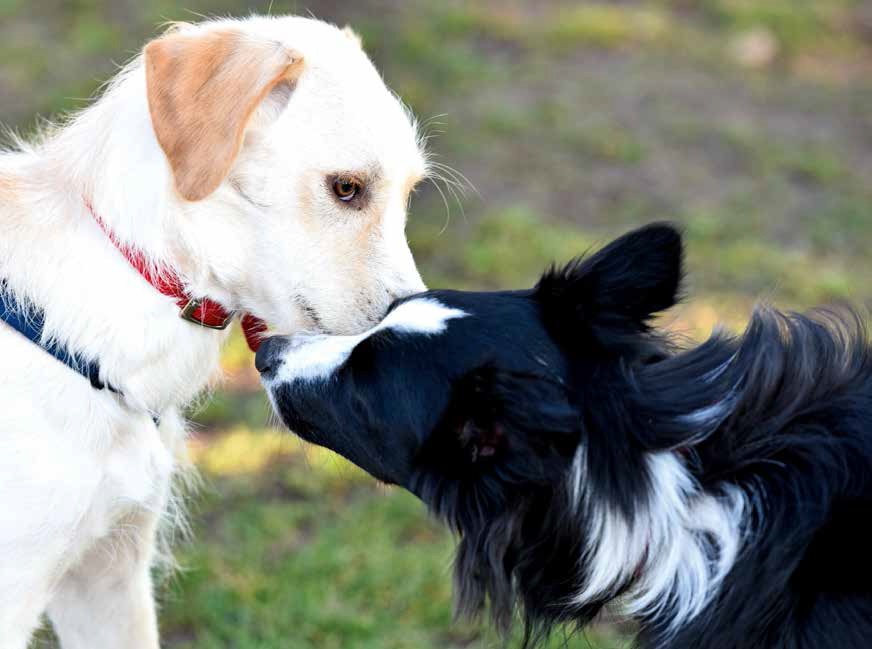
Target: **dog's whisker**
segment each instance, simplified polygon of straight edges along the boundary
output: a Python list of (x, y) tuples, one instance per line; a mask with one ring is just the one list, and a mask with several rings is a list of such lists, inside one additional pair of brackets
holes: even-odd
[(445, 193), (440, 186), (438, 180), (434, 178), (433, 181), (433, 186), (439, 194), (445, 208), (446, 214), (444, 223), (439, 233), (439, 237), (446, 232), (450, 222), (451, 211), (449, 203)]
[(480, 193), (476, 187), (468, 177), (454, 167), (438, 161), (432, 160), (429, 162), (436, 168), (445, 174), (454, 179), (458, 186), (463, 188), (464, 192), (468, 189), (480, 196)]

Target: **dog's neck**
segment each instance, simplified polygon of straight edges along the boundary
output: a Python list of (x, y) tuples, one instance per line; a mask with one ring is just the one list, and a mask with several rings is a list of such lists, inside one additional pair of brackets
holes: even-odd
[(155, 265), (173, 268), (193, 295), (207, 295), (226, 304), (232, 298), (215, 283), (210, 267), (197, 263), (196, 234), (187, 228), (186, 212), (192, 209), (173, 193), (170, 171), (153, 133), (143, 90), (144, 76), (140, 61), (136, 61), (115, 79), (99, 101), (76, 116), (65, 128), (48, 135), (42, 143), (0, 157), (0, 175), (15, 179), (15, 200), (4, 203), (2, 216), (9, 221), (8, 235), (0, 245), (0, 270), (14, 291), (46, 312), (46, 333), (79, 352), (98, 359), (110, 382), (119, 388), (132, 406), (157, 412), (184, 403), (201, 390), (216, 367), (222, 334), (181, 321), (176, 303), (150, 286), (118, 251), (88, 211), (88, 203), (120, 243), (134, 247)]
[[(656, 626), (665, 637), (698, 615), (717, 594), (724, 579), (734, 567), (748, 529), (756, 487), (749, 487), (748, 468), (778, 461), (778, 453), (788, 444), (800, 444), (801, 440), (779, 437), (779, 429), (793, 411), (826, 398), (827, 390), (846, 383), (859, 366), (849, 348), (812, 321), (792, 320), (764, 310), (755, 314), (744, 336), (736, 339), (719, 333), (701, 345), (659, 361), (630, 368), (618, 368), (587, 399), (585, 446), (580, 447), (569, 475), (570, 492), (576, 495), (585, 542), (581, 585), (574, 601), (582, 610), (593, 603), (595, 609), (619, 595), (626, 612)], [(841, 323), (845, 340), (863, 340), (863, 336)], [(819, 356), (833, 360), (829, 365), (812, 365)]]
[(134, 244), (148, 256), (157, 260), (178, 262), (178, 232), (175, 228), (176, 216), (184, 208), (182, 202), (173, 195), (170, 169), (153, 133), (145, 91), (145, 76), (141, 61), (137, 59), (113, 80), (98, 101), (77, 115), (62, 129), (48, 138), (40, 148), (41, 156), (67, 181), (71, 200), (87, 199), (121, 243)]
[(196, 296), (206, 295), (231, 308), (235, 307), (233, 294), (215, 276), (222, 270), (212, 266), (204, 250), (209, 232), (208, 214), (239, 198), (221, 190), (205, 201), (189, 202), (181, 198), (175, 190), (171, 169), (154, 133), (145, 91), (145, 76), (141, 58), (137, 58), (113, 79), (100, 99), (76, 116), (63, 128), (46, 139), (38, 150), (42, 164), (50, 166), (50, 178), (63, 178), (65, 198), (72, 203), (87, 202), (121, 245), (133, 247), (156, 265), (172, 268)]
[[(625, 507), (601, 477), (602, 468), (586, 446), (570, 472), (570, 485), (578, 485), (583, 552), (581, 590), (575, 601), (581, 609), (590, 602), (604, 603), (620, 595), (629, 613), (636, 615), (656, 647), (671, 646), (674, 633), (686, 631), (686, 623), (701, 616), (680, 646), (690, 646), (686, 638), (714, 637), (722, 630), (742, 638), (742, 646), (767, 646), (766, 632), (774, 605), (789, 608), (797, 565), (805, 562), (827, 512), (841, 499), (853, 503), (864, 482), (851, 480), (868, 466), (868, 425), (861, 415), (871, 393), (868, 339), (862, 318), (850, 312), (818, 312), (810, 317), (761, 309), (754, 314), (742, 338), (715, 335), (705, 344), (656, 363), (620, 372), (626, 383), (615, 382), (613, 403), (595, 401), (590, 410), (618, 409), (625, 417), (604, 416), (592, 432), (630, 440), (643, 459), (641, 467), (624, 468), (618, 475), (636, 484), (634, 507)], [(860, 590), (866, 583), (852, 574), (848, 563), (834, 562), (835, 581)], [(805, 586), (813, 593), (819, 586), (814, 583)], [(744, 615), (747, 605), (760, 607)]]
[[(631, 513), (589, 487), (582, 489), (579, 506), (585, 539), (583, 543), (582, 578), (572, 601), (582, 610), (593, 603), (597, 608), (619, 596), (624, 613), (643, 619), (655, 619), (669, 627), (676, 628), (699, 614), (716, 593), (722, 581), (731, 568), (740, 548), (745, 496), (739, 488), (724, 486), (715, 491), (703, 490), (676, 451), (645, 454), (643, 474), (633, 478), (648, 487), (640, 491)], [(581, 448), (571, 471), (573, 476), (591, 471)]]
[(583, 614), (595, 612), (618, 596), (624, 612), (641, 620), (656, 620), (661, 628), (674, 630), (699, 614), (714, 597), (742, 547), (748, 495), (737, 486), (725, 483), (701, 485), (695, 444), (713, 434), (735, 406), (734, 375), (726, 370), (736, 347), (726, 344), (660, 366), (652, 365), (617, 374), (629, 381), (622, 390), (608, 383), (612, 395), (598, 394), (585, 418), (589, 428), (584, 445), (579, 448), (568, 477), (570, 493), (574, 495), (583, 535), (582, 572), (573, 601)]

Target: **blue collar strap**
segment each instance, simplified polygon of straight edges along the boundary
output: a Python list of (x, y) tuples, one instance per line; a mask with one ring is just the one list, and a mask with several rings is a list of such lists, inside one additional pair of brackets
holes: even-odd
[(100, 365), (96, 360), (90, 361), (84, 359), (79, 355), (53, 341), (44, 341), (43, 337), (45, 318), (44, 311), (35, 308), (24, 307), (17, 299), (8, 288), (5, 281), (0, 280), (0, 320), (12, 328), (59, 361), (89, 380), (93, 388), (100, 390), (107, 389), (113, 392), (119, 392), (112, 385), (100, 379)]

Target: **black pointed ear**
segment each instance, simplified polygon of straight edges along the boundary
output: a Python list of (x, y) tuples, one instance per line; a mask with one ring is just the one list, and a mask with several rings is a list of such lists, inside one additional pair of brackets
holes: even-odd
[(603, 337), (612, 334), (619, 336), (647, 331), (649, 321), (653, 315), (674, 305), (678, 301), (683, 272), (683, 246), (681, 233), (671, 224), (655, 223), (631, 232), (617, 239), (593, 255), (574, 260), (562, 268), (550, 270), (543, 275), (535, 290), (535, 295), (541, 306), (547, 325), (561, 341), (573, 341), (585, 330), (592, 331), (603, 343)]

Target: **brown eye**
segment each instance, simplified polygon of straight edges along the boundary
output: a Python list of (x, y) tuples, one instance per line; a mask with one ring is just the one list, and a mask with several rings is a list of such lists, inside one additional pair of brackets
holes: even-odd
[(359, 194), (362, 188), (359, 182), (358, 182), (352, 178), (344, 177), (339, 177), (333, 180), (332, 187), (333, 191), (337, 198), (344, 202), (350, 202)]

